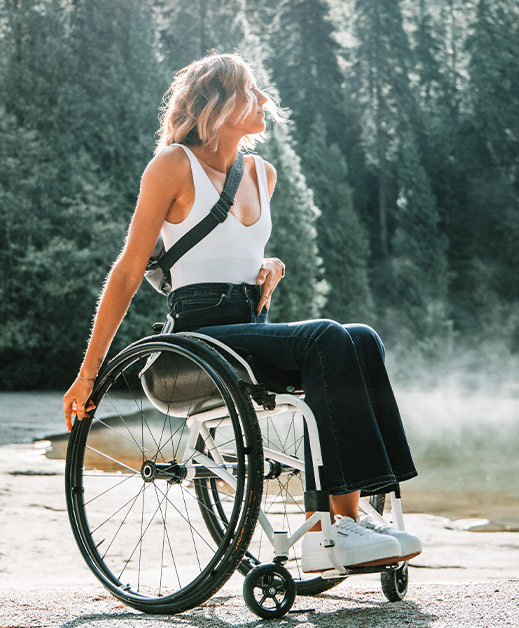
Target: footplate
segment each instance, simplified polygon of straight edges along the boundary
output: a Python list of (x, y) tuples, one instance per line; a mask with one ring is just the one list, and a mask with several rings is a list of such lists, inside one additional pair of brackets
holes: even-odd
[(349, 567), (345, 567), (343, 572), (333, 569), (326, 570), (320, 573), (321, 577), (324, 579), (331, 579), (344, 577), (348, 577), (354, 575), (362, 575), (374, 573), (381, 573), (390, 571), (394, 571), (399, 568), (399, 563), (392, 563), (387, 565), (367, 566)]

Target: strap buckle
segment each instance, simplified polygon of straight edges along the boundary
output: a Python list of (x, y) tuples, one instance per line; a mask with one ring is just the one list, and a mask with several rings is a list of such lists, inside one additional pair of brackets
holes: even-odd
[(227, 217), (229, 210), (233, 203), (233, 199), (230, 197), (223, 191), (221, 196), (218, 202), (211, 208), (210, 212), (216, 219), (220, 223), (224, 221)]

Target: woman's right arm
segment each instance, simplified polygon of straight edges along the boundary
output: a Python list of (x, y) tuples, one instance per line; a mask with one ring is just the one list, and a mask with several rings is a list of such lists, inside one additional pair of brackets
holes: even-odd
[(64, 412), (68, 430), (72, 429), (72, 414), (76, 415), (78, 420), (82, 420), (88, 410), (93, 409), (93, 405), (84, 407), (92, 391), (93, 383), (118, 328), (124, 317), (132, 299), (143, 278), (146, 265), (156, 243), (163, 223), (180, 194), (187, 175), (185, 153), (180, 147), (170, 147), (163, 150), (149, 163), (142, 176), (139, 197), (124, 246), (108, 275), (98, 305), (88, 346), (78, 375), (64, 397)]

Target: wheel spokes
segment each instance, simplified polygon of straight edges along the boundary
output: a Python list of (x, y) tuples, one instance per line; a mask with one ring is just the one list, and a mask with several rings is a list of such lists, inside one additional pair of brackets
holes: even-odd
[[(220, 389), (200, 367), (190, 375), (194, 393), (193, 400), (181, 400), (184, 415), (175, 416), (177, 378), (167, 379), (165, 369), (161, 376), (166, 398), (167, 412), (151, 406), (142, 388), (141, 375), (157, 351), (148, 350), (136, 359), (130, 355), (127, 363), (121, 362), (120, 371), (103, 380), (102, 396), (94, 398), (99, 416), (81, 426), (80, 457), (74, 471), (73, 491), (81, 497), (76, 501), (85, 512), (79, 515), (80, 531), (86, 551), (92, 556), (93, 568), (114, 585), (122, 596), (162, 600), (174, 597), (199, 578), (204, 579), (217, 572), (222, 557), (241, 542), (243, 531), (238, 524), (251, 503), (245, 499), (251, 454), (244, 450), (244, 439), (250, 440), (249, 432), (241, 426), (242, 419), (225, 388)], [(201, 412), (207, 407), (197, 396), (204, 394), (210, 381), (213, 391), (207, 415), (210, 427), (201, 433), (201, 415), (190, 416), (195, 408)], [(222, 531), (222, 539), (216, 540), (209, 535), (203, 515), (212, 518)], [(206, 486), (212, 502), (199, 498), (197, 486), (200, 482)], [(251, 450), (257, 460), (258, 443)]]

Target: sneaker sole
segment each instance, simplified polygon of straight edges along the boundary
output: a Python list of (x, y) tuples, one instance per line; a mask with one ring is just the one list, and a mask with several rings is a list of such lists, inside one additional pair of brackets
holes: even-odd
[[(348, 548), (335, 548), (335, 556), (338, 563), (344, 566), (365, 566), (385, 564), (391, 563), (399, 561), (400, 553), (398, 542), (392, 538), (388, 538), (371, 545), (366, 546), (355, 546)], [(328, 550), (323, 550), (305, 553), (303, 547), (302, 566), (303, 572), (318, 572), (333, 568)]]
[(419, 552), (412, 553), (404, 556), (402, 556), (399, 558), (399, 562), (406, 561), (408, 561), (417, 556), (421, 554), (421, 551), (417, 551)]

